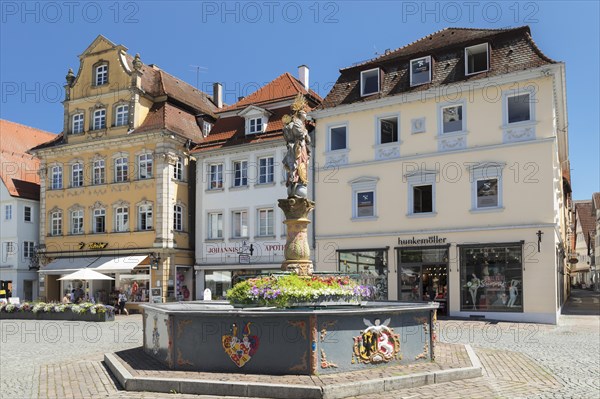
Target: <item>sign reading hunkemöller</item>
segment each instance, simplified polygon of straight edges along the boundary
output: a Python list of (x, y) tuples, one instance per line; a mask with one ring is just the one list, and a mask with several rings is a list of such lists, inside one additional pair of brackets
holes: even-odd
[(434, 236), (430, 236), (426, 238), (416, 238), (414, 237), (407, 239), (398, 238), (398, 245), (416, 245), (439, 244), (445, 244), (447, 239), (446, 237), (442, 238), (436, 235)]

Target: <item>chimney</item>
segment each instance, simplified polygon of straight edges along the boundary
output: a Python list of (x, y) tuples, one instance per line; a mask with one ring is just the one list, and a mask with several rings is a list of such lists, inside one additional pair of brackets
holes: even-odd
[(299, 80), (307, 91), (309, 90), (309, 70), (308, 66), (304, 65), (302, 65), (298, 67)]
[(218, 109), (223, 107), (223, 101), (222, 84), (218, 82), (217, 82), (213, 84), (213, 100)]

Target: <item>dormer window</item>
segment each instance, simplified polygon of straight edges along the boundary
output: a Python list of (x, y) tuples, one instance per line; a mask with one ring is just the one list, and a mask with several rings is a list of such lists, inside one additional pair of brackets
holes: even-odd
[(410, 65), (410, 85), (415, 86), (430, 83), (432, 78), (431, 73), (431, 56), (427, 56), (417, 59), (411, 60)]
[(71, 130), (72, 134), (79, 134), (83, 133), (84, 125), (84, 114), (82, 113), (78, 113), (72, 116), (72, 123)]
[(478, 45), (467, 47), (465, 49), (465, 75), (470, 75), (479, 73), (484, 72), (489, 70), (489, 48), (487, 43), (483, 43)]
[(106, 64), (102, 64), (95, 67), (94, 80), (96, 86), (98, 86), (103, 85), (108, 83), (108, 65)]
[(93, 130), (98, 130), (106, 128), (106, 110), (104, 109), (99, 109), (95, 111), (94, 110), (93, 119)]
[(361, 72), (361, 96), (366, 96), (378, 93), (380, 90), (380, 72), (379, 68), (369, 70)]
[(265, 109), (252, 105), (250, 105), (237, 114), (245, 119), (245, 134), (248, 135), (262, 133), (266, 131), (267, 125), (269, 118), (272, 114), (271, 112)]
[(204, 121), (203, 123), (202, 130), (204, 137), (207, 137), (210, 133), (211, 130), (213, 126), (211, 123)]
[(248, 133), (250, 134), (262, 132), (262, 118), (258, 117), (260, 118), (253, 118), (249, 120), (249, 126)]

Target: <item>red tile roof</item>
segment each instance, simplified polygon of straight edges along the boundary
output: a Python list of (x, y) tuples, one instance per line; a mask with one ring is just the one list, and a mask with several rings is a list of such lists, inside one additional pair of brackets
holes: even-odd
[[(509, 29), (481, 29), (447, 28), (432, 34), (407, 45), (378, 57), (341, 70), (337, 82), (322, 103), (322, 108), (329, 108), (347, 104), (365, 102), (396, 95), (426, 90), (451, 83), (480, 79), (538, 67), (556, 62), (542, 53), (531, 38), (528, 26)], [(464, 47), (476, 44), (488, 42), (491, 48), (490, 57), (490, 69), (486, 72), (465, 76), (464, 65)], [(409, 65), (410, 60), (427, 55), (432, 55), (432, 83), (415, 86), (410, 86)], [(382, 69), (381, 92), (370, 96), (360, 96), (360, 72), (377, 67)]]
[(596, 230), (595, 221), (595, 215), (592, 210), (593, 206), (591, 199), (590, 201), (579, 201), (575, 202), (575, 209), (577, 217), (581, 224), (581, 228), (588, 248), (590, 247), (590, 234)]
[(160, 129), (166, 129), (196, 142), (200, 141), (202, 137), (202, 133), (194, 115), (168, 102), (155, 103), (150, 110), (144, 121), (135, 131), (136, 133)]
[(56, 139), (57, 135), (34, 128), (5, 120), (0, 119), (0, 177), (7, 188), (11, 196), (37, 200), (39, 200), (39, 161), (31, 155), (25, 152), (35, 146)]
[[(214, 117), (214, 113), (217, 109), (212, 100), (212, 97), (181, 80), (155, 66), (151, 66), (142, 64), (141, 70), (142, 74), (141, 81), (143, 90), (152, 96), (157, 97), (166, 95), (172, 100), (191, 108), (198, 113), (205, 113)], [(126, 58), (129, 68), (133, 70), (133, 57), (127, 53)]]
[(289, 106), (269, 110), (270, 114), (265, 132), (251, 135), (245, 135), (245, 118), (236, 115), (223, 117), (223, 112), (232, 111), (240, 111), (251, 105), (262, 107), (280, 101), (292, 99), (299, 93), (303, 94), (307, 97), (309, 105), (313, 107), (317, 106), (322, 100), (320, 96), (312, 90), (306, 91), (301, 83), (290, 74), (286, 72), (248, 96), (234, 104), (219, 111), (220, 117), (214, 125), (210, 133), (193, 151), (197, 153), (232, 146), (276, 140), (282, 140), (283, 130), (282, 116), (292, 113)]
[(312, 90), (307, 91), (301, 82), (289, 73), (286, 72), (251, 94), (245, 97), (236, 103), (217, 111), (218, 113), (244, 108), (250, 105), (256, 105), (258, 106), (291, 98), (293, 98), (299, 93), (307, 95), (318, 102), (323, 100), (317, 93)]

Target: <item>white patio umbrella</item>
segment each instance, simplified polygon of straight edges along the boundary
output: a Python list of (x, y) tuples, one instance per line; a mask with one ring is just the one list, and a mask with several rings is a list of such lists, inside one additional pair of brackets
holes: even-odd
[(114, 278), (95, 271), (91, 269), (84, 268), (60, 278), (57, 280), (114, 280)]

